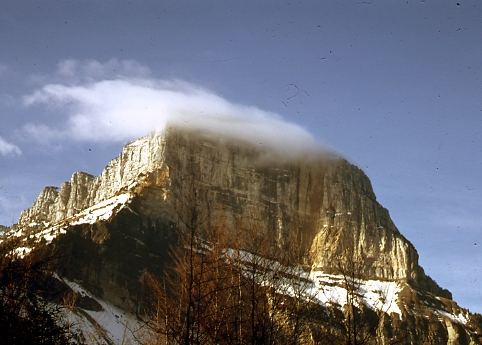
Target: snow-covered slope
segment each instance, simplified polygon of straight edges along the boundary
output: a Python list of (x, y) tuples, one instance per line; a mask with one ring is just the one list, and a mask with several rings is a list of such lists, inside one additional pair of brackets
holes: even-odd
[(92, 294), (76, 282), (70, 281), (64, 278), (59, 278), (81, 297), (87, 297), (92, 299), (100, 305), (101, 310), (90, 310), (81, 308), (77, 306), (72, 306), (65, 309), (65, 318), (72, 326), (74, 332), (80, 336), (78, 340), (79, 343), (98, 344), (116, 344), (141, 344), (142, 339), (149, 336), (148, 330), (145, 329), (145, 325), (136, 316), (136, 315), (118, 307)]

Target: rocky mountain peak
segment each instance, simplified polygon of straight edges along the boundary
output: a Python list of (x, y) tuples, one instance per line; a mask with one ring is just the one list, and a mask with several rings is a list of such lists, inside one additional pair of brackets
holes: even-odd
[(419, 266), (417, 250), (400, 232), (391, 219), (388, 211), (378, 203), (370, 181), (363, 171), (342, 158), (327, 152), (285, 157), (281, 153), (211, 132), (190, 131), (170, 128), (162, 133), (152, 134), (127, 144), (120, 155), (109, 163), (98, 177), (83, 173), (74, 173), (70, 181), (62, 184), (61, 188), (45, 187), (30, 209), (22, 213), (17, 228), (26, 233), (38, 233), (43, 238), (53, 238), (55, 232), (71, 238), (74, 255), (71, 265), (82, 268), (75, 273), (66, 271), (68, 279), (81, 281), (102, 297), (121, 307), (136, 308), (137, 288), (140, 272), (148, 267), (153, 270), (159, 269), (152, 258), (165, 261), (165, 254), (159, 248), (166, 248), (161, 235), (178, 224), (178, 216), (189, 203), (195, 190), (197, 207), (206, 213), (207, 224), (231, 226), (241, 219), (259, 219), (259, 231), (281, 240), (296, 232), (310, 250), (313, 267), (324, 274), (333, 274), (337, 258), (347, 253), (363, 260), (363, 266), (359, 268), (364, 279), (397, 283), (400, 291), (397, 303), (404, 314), (416, 313), (401, 298), (412, 301), (419, 299), (414, 291), (421, 291), (432, 299), (436, 308), (447, 308), (452, 297), (450, 292), (439, 287)]
[(62, 184), (61, 188), (48, 187), (43, 190), (31, 208), (23, 212), (19, 221), (19, 227), (26, 227), (33, 222), (54, 224), (73, 216), (81, 211), (121, 193), (127, 192), (136, 195), (147, 195), (149, 188), (160, 187), (165, 188), (161, 194), (168, 204), (163, 207), (154, 202), (155, 207), (143, 211), (155, 215), (158, 209), (168, 208), (177, 199), (187, 198), (182, 181), (187, 176), (195, 176), (200, 188), (205, 189), (203, 207), (209, 207), (214, 217), (227, 207), (233, 217), (249, 218), (252, 213), (262, 211), (266, 218), (265, 230), (283, 233), (301, 231), (309, 242), (317, 265), (328, 268), (334, 256), (347, 246), (352, 246), (366, 257), (366, 276), (390, 280), (401, 279), (414, 282), (439, 293), (447, 295), (431, 283), (426, 283), (427, 278), (418, 264), (418, 256), (411, 243), (402, 236), (390, 218), (389, 212), (378, 203), (369, 180), (362, 170), (343, 159), (332, 154), (284, 160), (277, 153), (273, 156), (249, 143), (229, 140), (213, 133), (202, 133), (172, 130), (157, 135), (153, 134), (134, 141), (125, 146), (120, 156), (111, 161), (98, 177), (83, 173), (74, 173), (70, 181)]

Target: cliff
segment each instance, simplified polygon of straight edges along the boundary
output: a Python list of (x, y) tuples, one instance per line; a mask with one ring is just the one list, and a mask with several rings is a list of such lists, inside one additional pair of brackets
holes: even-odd
[[(228, 213), (231, 218), (247, 219), (256, 213), (262, 212), (266, 219), (263, 225), (266, 231), (275, 231), (281, 239), (285, 233), (298, 231), (312, 247), (316, 265), (328, 269), (334, 256), (349, 246), (366, 259), (366, 273), (368, 277), (390, 280), (405, 280), (421, 284), (425, 288), (450, 298), (449, 294), (443, 292), (427, 278), (418, 264), (418, 255), (412, 244), (402, 236), (390, 218), (389, 212), (378, 203), (369, 180), (363, 171), (341, 158), (328, 154), (302, 157), (297, 160), (284, 160), (281, 154), (261, 151), (246, 143), (232, 141), (207, 134), (171, 130), (159, 135), (152, 135), (135, 141), (127, 145), (119, 157), (111, 161), (97, 179), (86, 173), (74, 173), (70, 181), (62, 184), (60, 190), (54, 187), (45, 187), (31, 208), (22, 213), (19, 222), (20, 227), (47, 222), (53, 224), (73, 216), (80, 211), (106, 200), (115, 195), (125, 192), (144, 197), (154, 198), (153, 202), (141, 202), (143, 214), (150, 215), (153, 221), (173, 211), (176, 202), (189, 197), (183, 183), (187, 176), (195, 176), (200, 189), (204, 189), (201, 208), (207, 209), (209, 204), (211, 222), (215, 222), (221, 212)], [(175, 221), (172, 213), (168, 220)]]
[[(197, 207), (205, 212), (208, 225), (219, 225), (221, 221), (230, 226), (243, 219), (259, 219), (259, 230), (282, 243), (288, 234), (297, 233), (305, 246), (310, 247), (314, 268), (328, 274), (333, 271), (336, 258), (349, 252), (362, 260), (363, 279), (398, 282), (402, 292), (396, 302), (406, 315), (433, 314), (422, 302), (416, 291), (422, 292), (434, 309), (446, 311), (449, 304), (454, 316), (464, 312), (458, 307), (439, 300), (450, 301), (451, 294), (437, 285), (418, 264), (418, 255), (414, 247), (400, 232), (391, 220), (389, 212), (378, 203), (370, 182), (364, 172), (342, 158), (330, 153), (311, 153), (295, 158), (285, 158), (282, 153), (225, 137), (214, 133), (172, 129), (142, 138), (127, 144), (118, 158), (111, 161), (99, 177), (77, 172), (60, 188), (46, 187), (29, 210), (22, 212), (17, 228), (28, 234), (42, 234), (43, 238), (60, 229), (66, 231), (58, 241), (65, 241), (72, 255), (63, 274), (68, 278), (80, 281), (93, 292), (119, 306), (137, 309), (138, 285), (139, 276), (144, 269), (161, 272), (167, 257), (169, 230), (179, 223), (179, 214), (187, 210), (195, 192)], [(447, 335), (439, 343), (460, 337), (470, 338), (462, 326), (450, 337), (448, 329), (461, 323), (445, 317), (443, 329)]]

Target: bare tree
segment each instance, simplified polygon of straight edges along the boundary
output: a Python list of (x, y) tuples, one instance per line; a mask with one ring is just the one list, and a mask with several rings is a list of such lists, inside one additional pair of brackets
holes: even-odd
[(177, 246), (172, 248), (173, 266), (161, 277), (156, 277), (146, 272), (144, 280), (151, 302), (147, 315), (152, 321), (151, 326), (158, 335), (158, 343), (173, 344), (298, 344), (306, 331), (305, 317), (308, 313), (309, 307), (307, 295), (306, 272), (302, 272), (302, 252), (296, 238), (291, 239), (289, 248), (277, 243), (275, 238), (262, 230), (261, 222), (262, 214), (254, 215), (248, 223), (239, 221), (232, 227), (221, 219), (212, 225), (208, 215), (198, 208), (201, 193), (193, 187), (188, 203), (183, 203), (182, 212), (177, 212), (180, 220)]
[(53, 254), (44, 247), (38, 248), (27, 254), (19, 249), (22, 243), (20, 238), (15, 238), (1, 242), (0, 251), (0, 333), (2, 335), (2, 342), (10, 344), (66, 344), (73, 335), (69, 330), (69, 326), (62, 321), (63, 309), (58, 302), (61, 297), (55, 285), (57, 281), (53, 277), (53, 268), (56, 262), (58, 252)]

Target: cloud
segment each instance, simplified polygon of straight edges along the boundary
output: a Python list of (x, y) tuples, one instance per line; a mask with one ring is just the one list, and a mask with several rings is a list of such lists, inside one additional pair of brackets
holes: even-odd
[[(283, 149), (287, 154), (320, 149), (320, 145), (306, 130), (295, 124), (287, 122), (279, 115), (250, 106), (235, 104), (204, 88), (181, 80), (169, 81), (148, 77), (149, 70), (134, 61), (122, 61), (112, 60), (103, 65), (96, 61), (80, 62), (73, 60), (67, 60), (59, 63), (59, 73), (77, 82), (73, 84), (63, 83), (52, 83), (44, 85), (31, 94), (24, 97), (24, 105), (29, 106), (41, 104), (62, 110), (67, 115), (59, 125), (30, 123), (24, 127), (24, 133), (39, 141), (58, 140), (70, 140), (100, 142), (126, 142), (154, 131), (162, 131), (168, 124), (191, 129), (202, 129), (214, 131), (227, 136), (248, 141), (266, 147)], [(113, 67), (121, 69), (122, 73), (112, 76)], [(106, 78), (110, 72), (111, 78)]]
[(95, 60), (89, 60), (81, 61), (73, 59), (61, 60), (57, 65), (57, 72), (56, 74), (59, 80), (72, 83), (87, 82), (97, 80), (132, 77), (136, 77), (136, 78), (149, 76), (151, 73), (150, 69), (133, 60), (124, 60), (112, 59), (104, 63), (99, 62)]
[(54, 73), (50, 75), (43, 73), (37, 73), (30, 75), (28, 79), (29, 84), (37, 86), (42, 85), (46, 85), (50, 83), (56, 83), (64, 85), (78, 85), (101, 80), (111, 80), (115, 79), (148, 77), (151, 73), (150, 69), (134, 60), (125, 60), (111, 59), (104, 63), (94, 60), (85, 60), (67, 59), (58, 62)]
[(22, 152), (19, 147), (13, 144), (8, 142), (5, 140), (0, 136), (0, 154), (4, 156), (11, 155), (20, 155), (23, 153)]
[[(23, 139), (30, 140), (45, 146), (49, 146), (53, 141), (57, 142), (60, 140), (64, 140), (68, 138), (68, 133), (57, 130), (51, 128), (47, 125), (43, 124), (37, 124), (27, 123), (21, 131), (21, 135)], [(58, 145), (58, 143), (55, 144)]]

